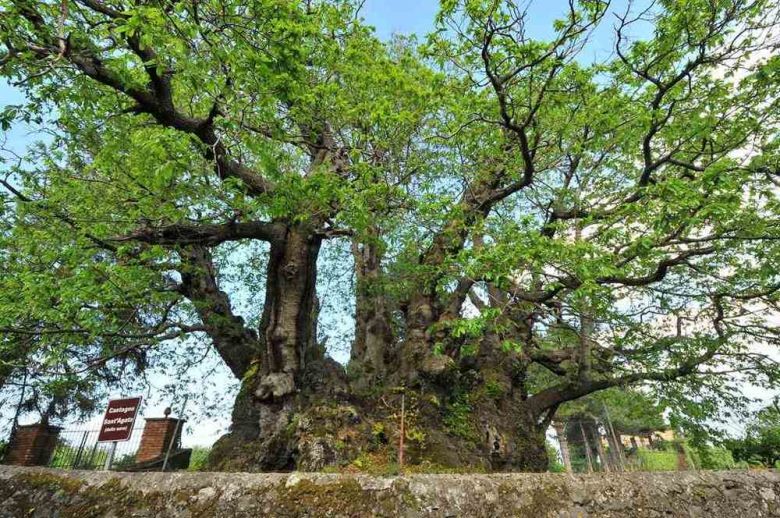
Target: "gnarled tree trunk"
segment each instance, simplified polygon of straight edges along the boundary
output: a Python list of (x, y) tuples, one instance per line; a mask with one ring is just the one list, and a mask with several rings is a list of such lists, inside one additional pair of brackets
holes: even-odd
[[(380, 250), (368, 243), (353, 247), (358, 274), (355, 341), (347, 370), (325, 356), (323, 349), (316, 345), (315, 268), (320, 239), (303, 228), (290, 227), (281, 240), (271, 242), (265, 305), (258, 340), (258, 353), (243, 376), (242, 387), (234, 408), (232, 431), (214, 447), (211, 460), (215, 468), (238, 470), (317, 470), (329, 466), (347, 466), (357, 461), (360, 469), (392, 470), (398, 456), (401, 393), (405, 399), (405, 456), (407, 464), (418, 464), (431, 470), (472, 469), (488, 471), (546, 471), (548, 464), (545, 433), (552, 417), (550, 407), (526, 393), (527, 362), (521, 355), (504, 351), (500, 335), (490, 334), (475, 347), (446, 335), (447, 331), (432, 325), (448, 318), (448, 306), (420, 291), (406, 305), (406, 326), (396, 343), (385, 296), (381, 289)], [(446, 345), (434, 354), (437, 341)], [(364, 466), (366, 458), (376, 465)]]
[(314, 397), (332, 397), (335, 392), (344, 390), (344, 372), (334, 361), (325, 357), (323, 350), (316, 345), (316, 264), (322, 238), (307, 227), (289, 225), (282, 238), (272, 241), (267, 269), (265, 304), (259, 330), (257, 353), (243, 374), (240, 390), (233, 409), (231, 431), (216, 444), (212, 453), (211, 464), (224, 469), (265, 470), (295, 469), (298, 445), (293, 437), (291, 425), (296, 414), (307, 407)]
[(382, 283), (381, 262), (382, 255), (378, 243), (361, 243), (353, 242), (352, 251), (355, 262), (356, 279), (357, 283), (355, 297), (355, 336), (351, 351), (350, 368), (353, 374), (353, 385), (360, 389), (364, 389), (376, 382), (380, 382), (388, 376), (386, 363), (389, 350), (394, 340), (390, 312)]
[(315, 327), (316, 273), (316, 264), (321, 242), (319, 237), (301, 228), (290, 227), (283, 240), (271, 243), (270, 257), (267, 269), (265, 305), (260, 326), (263, 348), (259, 359), (261, 375), (254, 395), (261, 401), (282, 401), (295, 392), (306, 360), (306, 349), (311, 344)]

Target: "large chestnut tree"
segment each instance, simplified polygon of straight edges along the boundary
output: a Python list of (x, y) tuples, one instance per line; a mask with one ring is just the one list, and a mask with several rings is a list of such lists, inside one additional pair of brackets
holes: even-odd
[[(434, 32), (423, 42), (400, 38), (381, 42), (359, 18), (360, 2), (263, 0), (0, 0), (0, 74), (25, 92), (25, 104), (4, 109), (3, 128), (32, 121), (46, 137), (16, 161), (6, 152), (0, 173), (0, 387), (23, 371), (45, 383), (61, 404), (156, 365), (195, 363), (190, 338), (204, 340), (241, 384), (229, 433), (214, 447), (211, 463), (224, 469), (318, 469), (370, 456), (377, 463), (396, 459), (398, 397), (405, 399), (407, 460), (432, 467), (544, 470), (547, 465), (544, 434), (560, 405), (607, 388), (641, 385), (705, 418), (711, 401), (728, 400), (743, 381), (771, 388), (777, 381), (778, 221), (778, 139), (780, 70), (777, 9), (767, 0), (672, 0), (616, 7), (599, 0), (569, 1), (542, 40), (534, 37), (523, 2), (492, 0), (442, 1)], [(340, 270), (351, 270), (354, 335), (346, 367), (330, 359), (322, 340), (317, 277)], [(324, 244), (347, 252), (338, 263), (321, 255)], [(613, 46), (593, 60), (593, 35)]]

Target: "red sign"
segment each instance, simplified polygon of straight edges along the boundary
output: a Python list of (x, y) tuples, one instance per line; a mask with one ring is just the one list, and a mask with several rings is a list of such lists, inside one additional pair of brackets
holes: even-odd
[(115, 441), (126, 441), (130, 438), (137, 413), (142, 401), (142, 397), (136, 397), (116, 400), (110, 400), (108, 406), (98, 437), (98, 442)]

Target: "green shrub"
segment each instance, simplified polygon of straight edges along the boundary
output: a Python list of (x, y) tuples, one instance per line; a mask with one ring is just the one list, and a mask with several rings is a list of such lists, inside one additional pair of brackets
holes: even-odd
[(444, 424), (448, 432), (469, 441), (475, 442), (480, 439), (478, 433), (472, 421), (472, 408), (467, 394), (461, 394), (446, 407), (443, 419)]
[(735, 466), (735, 462), (731, 451), (723, 447), (708, 446), (704, 446), (697, 448), (697, 450), (700, 461), (698, 466), (702, 469), (715, 470), (720, 470), (733, 469)]
[(687, 464), (691, 467), (697, 469), (702, 469), (702, 462), (700, 451), (692, 446), (686, 441), (683, 440), (682, 443), (678, 442), (668, 450), (676, 453), (678, 445), (676, 444), (681, 444), (684, 452)]
[(135, 453), (131, 453), (115, 457), (112, 463), (112, 469), (120, 471), (124, 470), (134, 465), (135, 463)]
[(203, 447), (197, 446), (192, 449), (188, 471), (203, 471), (206, 467), (207, 462), (211, 447)]
[(648, 471), (673, 471), (677, 470), (677, 453), (672, 451), (656, 451), (644, 449), (637, 450), (637, 452), (641, 469)]
[(549, 461), (548, 471), (554, 473), (561, 473), (565, 472), (565, 467), (559, 459), (558, 452), (554, 446), (548, 441), (546, 444), (546, 450)]

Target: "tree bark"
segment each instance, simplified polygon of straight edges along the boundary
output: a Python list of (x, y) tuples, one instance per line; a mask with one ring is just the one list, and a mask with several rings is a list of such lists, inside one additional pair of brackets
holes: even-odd
[(265, 303), (260, 325), (258, 353), (252, 365), (244, 374), (233, 409), (231, 431), (215, 445), (210, 460), (212, 466), (220, 468), (259, 471), (295, 469), (296, 465), (295, 455), (299, 446), (290, 433), (294, 416), (307, 407), (314, 396), (325, 398), (333, 396), (336, 385), (340, 391), (344, 376), (343, 369), (325, 356), (323, 349), (316, 345), (317, 300), (316, 295), (316, 264), (322, 238), (308, 227), (289, 225), (283, 237), (270, 243), (270, 255), (267, 267)]
[[(351, 360), (363, 366), (347, 384), (343, 368), (325, 357), (322, 349), (314, 345), (315, 270), (319, 238), (299, 228), (290, 228), (284, 240), (271, 243), (265, 306), (258, 340), (261, 344), (259, 358), (247, 372), (234, 408), (232, 433), (217, 444), (212, 453), (212, 467), (231, 470), (315, 470), (329, 466), (349, 464), (361, 455), (372, 454), (395, 463), (398, 428), (398, 399), (390, 384), (376, 381), (398, 374), (394, 345), (384, 294), (370, 286), (380, 277), (380, 251), (365, 243), (354, 248), (359, 277), (356, 338)], [(539, 406), (528, 397), (524, 373), (527, 368), (520, 355), (501, 350), (501, 336), (491, 335), (480, 344), (476, 355), (461, 355), (458, 344), (451, 340), (452, 349), (440, 354), (405, 357), (404, 368), (418, 383), (408, 384), (408, 377), (392, 378), (406, 385), (408, 431), (423, 432), (416, 438), (407, 432), (405, 458), (409, 464), (430, 464), (439, 467), (496, 471), (545, 471), (548, 467), (545, 433), (557, 405)], [(413, 299), (403, 343), (417, 340), (415, 351), (430, 352), (435, 336), (429, 336), (429, 322), (444, 313), (435, 301), (421, 293)]]
[(355, 298), (356, 302), (355, 337), (351, 351), (350, 367), (360, 388), (364, 388), (377, 381), (381, 381), (386, 375), (386, 355), (394, 340), (391, 317), (383, 287), (381, 265), (382, 254), (378, 243), (361, 243), (353, 242), (352, 251), (355, 262), (357, 283)]
[(260, 351), (257, 332), (246, 327), (243, 318), (233, 313), (227, 294), (219, 288), (215, 268), (210, 250), (206, 246), (194, 245), (183, 249), (180, 253), (182, 264), (181, 272), (182, 282), (179, 291), (192, 302), (215, 348), (232, 372), (238, 379), (242, 378)]
[(546, 434), (547, 426), (539, 426), (538, 420), (533, 416), (529, 416), (527, 420), (519, 424), (519, 436), (517, 442), (517, 450), (512, 463), (509, 467), (511, 471), (544, 472), (548, 470), (549, 466), (549, 460), (546, 445)]
[(263, 345), (260, 356), (261, 376), (254, 395), (261, 401), (280, 401), (296, 391), (300, 374), (305, 364), (307, 348), (310, 344), (315, 326), (314, 312), (316, 303), (316, 264), (322, 238), (304, 228), (290, 226), (282, 240), (272, 242), (267, 270), (265, 304), (260, 326), (260, 332)]
[(412, 295), (405, 310), (406, 335), (401, 348), (400, 367), (400, 373), (402, 378), (411, 383), (416, 383), (420, 371), (433, 352), (429, 334), (431, 326), (436, 322), (437, 318), (435, 299), (423, 291)]
[(603, 442), (600, 434), (598, 430), (598, 423), (594, 421), (587, 423), (586, 428), (589, 432), (597, 453), (599, 461), (602, 471), (607, 472), (611, 472), (609, 461), (603, 446)]

